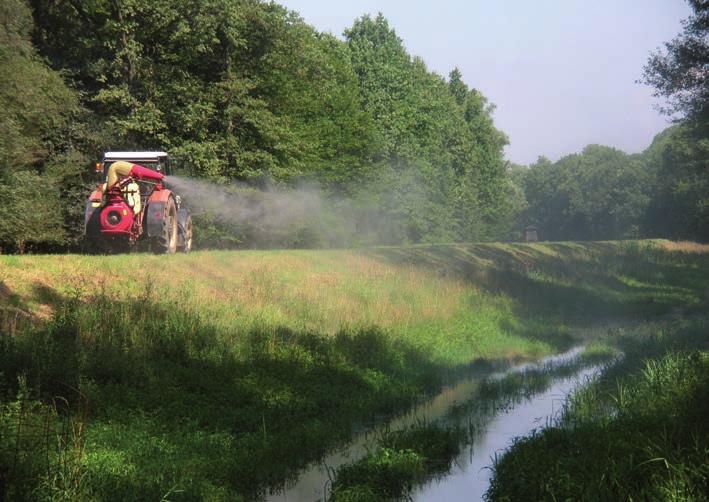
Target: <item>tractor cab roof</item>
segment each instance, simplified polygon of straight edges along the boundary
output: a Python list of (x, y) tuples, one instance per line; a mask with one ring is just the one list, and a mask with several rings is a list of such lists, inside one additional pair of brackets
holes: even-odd
[(113, 152), (106, 152), (104, 155), (104, 161), (119, 160), (126, 160), (138, 162), (139, 161), (147, 161), (157, 162), (161, 159), (165, 159), (168, 155), (166, 152), (156, 151), (136, 151), (132, 152), (124, 151), (117, 151)]
[(172, 174), (171, 163), (167, 153), (162, 151), (112, 151), (110, 152), (105, 152), (102, 160), (104, 176), (108, 176), (108, 166), (117, 161), (125, 161), (137, 164), (157, 171), (167, 175)]

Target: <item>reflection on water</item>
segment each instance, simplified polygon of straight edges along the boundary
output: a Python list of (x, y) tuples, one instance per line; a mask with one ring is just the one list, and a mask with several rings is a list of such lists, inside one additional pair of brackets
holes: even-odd
[(473, 440), (472, 446), (460, 455), (449, 475), (417, 489), (411, 494), (414, 501), (467, 501), (481, 500), (488, 487), (492, 472), (490, 468), (496, 455), (498, 456), (510, 446), (513, 438), (525, 435), (535, 429), (543, 427), (555, 418), (569, 394), (578, 384), (586, 381), (598, 372), (598, 367), (581, 369), (576, 375), (555, 381), (550, 388), (542, 393), (532, 396), (511, 408), (501, 410)]
[[(268, 495), (266, 501), (317, 501), (327, 499), (332, 472), (341, 465), (352, 462), (362, 457), (376, 445), (376, 441), (383, 431), (402, 429), (420, 422), (449, 422), (474, 424), (476, 430), (470, 448), (464, 448), (449, 475), (421, 487), (410, 494), (415, 501), (429, 501), (480, 500), (488, 487), (491, 471), (492, 459), (510, 445), (512, 439), (545, 425), (558, 413), (567, 396), (577, 384), (598, 373), (599, 367), (581, 369), (573, 364), (583, 348), (576, 348), (568, 352), (533, 363), (517, 366), (506, 371), (472, 376), (444, 389), (436, 396), (402, 416), (377, 429), (359, 435), (343, 449), (333, 453), (304, 471), (294, 484), (279, 493)], [(523, 377), (531, 374), (537, 384), (541, 375), (556, 375), (561, 376), (556, 380), (550, 380), (540, 389)], [(511, 390), (502, 385), (510, 379), (520, 388)], [(490, 389), (495, 389), (495, 382), (500, 382), (498, 391), (490, 393)], [(511, 376), (523, 376), (520, 380), (507, 378)], [(488, 392), (480, 393), (482, 386)]]

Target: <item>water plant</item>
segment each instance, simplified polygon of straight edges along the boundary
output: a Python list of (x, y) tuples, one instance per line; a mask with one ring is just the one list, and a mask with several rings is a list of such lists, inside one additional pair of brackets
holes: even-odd
[(359, 460), (341, 467), (336, 471), (330, 500), (335, 501), (390, 500), (404, 499), (413, 486), (433, 476), (444, 474), (449, 468), (465, 440), (466, 429), (454, 427), (447, 427), (434, 423), (422, 423), (405, 429), (384, 434), (375, 450)]

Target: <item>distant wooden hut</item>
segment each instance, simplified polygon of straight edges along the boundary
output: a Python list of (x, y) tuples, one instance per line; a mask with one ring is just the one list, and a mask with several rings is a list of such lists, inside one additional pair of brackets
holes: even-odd
[(537, 227), (531, 225), (526, 227), (525, 232), (525, 241), (528, 242), (537, 242), (538, 240)]

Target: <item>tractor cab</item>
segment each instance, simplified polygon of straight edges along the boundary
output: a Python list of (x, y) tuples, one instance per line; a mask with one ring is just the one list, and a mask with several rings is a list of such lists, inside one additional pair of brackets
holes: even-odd
[(97, 173), (102, 173), (104, 179), (107, 177), (108, 169), (113, 162), (120, 161), (125, 161), (140, 165), (159, 172), (164, 175), (172, 175), (169, 155), (165, 152), (153, 151), (137, 151), (135, 152), (106, 152), (103, 157), (102, 161), (96, 164), (96, 169)]
[[(171, 164), (169, 156), (166, 152), (158, 151), (114, 151), (104, 153), (102, 161), (96, 164), (96, 171), (101, 177), (102, 181), (107, 181), (109, 169), (112, 164), (118, 161), (124, 161), (139, 165), (167, 176), (171, 174)], [(141, 206), (144, 207), (148, 197), (151, 195), (155, 183), (150, 181), (142, 181), (138, 183), (140, 192)]]

